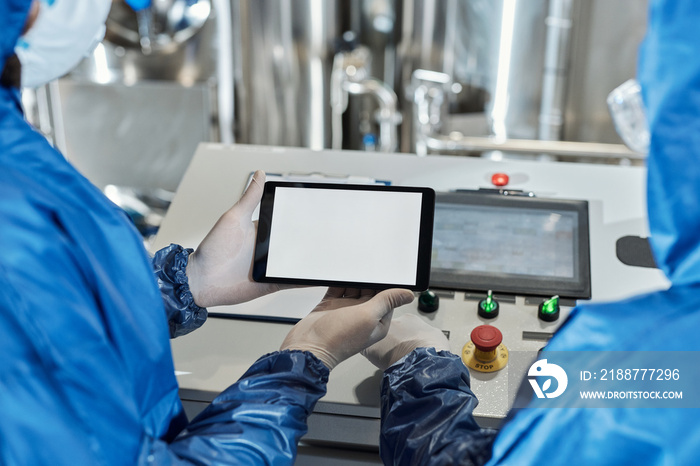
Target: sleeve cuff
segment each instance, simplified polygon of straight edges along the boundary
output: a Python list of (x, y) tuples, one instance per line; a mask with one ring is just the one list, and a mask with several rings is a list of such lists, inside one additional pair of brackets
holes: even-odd
[(268, 371), (274, 372), (281, 371), (287, 371), (296, 372), (301, 371), (306, 372), (316, 379), (324, 384), (328, 382), (330, 371), (326, 365), (312, 353), (308, 351), (296, 350), (282, 350), (262, 355), (250, 369), (253, 373), (262, 367), (266, 367)]
[(201, 326), (207, 320), (207, 310), (199, 306), (195, 303), (189, 287), (186, 269), (190, 255), (194, 250), (190, 248), (184, 248), (176, 243), (157, 251), (153, 259), (153, 267), (164, 304), (168, 320), (171, 338), (187, 334)]
[(449, 351), (442, 350), (438, 351), (433, 347), (420, 347), (413, 350), (395, 362), (386, 369), (385, 374), (395, 370), (403, 371), (408, 370), (416, 364), (419, 360), (430, 358), (431, 356), (435, 356), (453, 358), (457, 357), (456, 355)]
[[(422, 391), (427, 387), (446, 382), (448, 386), (456, 386), (465, 387), (469, 391), (470, 383), (470, 374), (460, 357), (448, 351), (437, 351), (432, 347), (421, 347), (415, 349), (384, 371), (384, 383), (395, 388), (400, 386), (404, 388), (410, 387), (414, 390)], [(443, 374), (437, 381), (430, 374), (435, 373)]]

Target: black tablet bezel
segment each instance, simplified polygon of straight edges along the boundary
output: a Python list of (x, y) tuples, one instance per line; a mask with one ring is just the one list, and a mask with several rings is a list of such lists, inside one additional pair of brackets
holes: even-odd
[(559, 279), (555, 277), (539, 277), (514, 274), (500, 274), (465, 271), (458, 271), (454, 269), (436, 269), (433, 263), (430, 287), (470, 291), (487, 291), (530, 296), (547, 296), (558, 295), (564, 298), (576, 298), (591, 299), (591, 289), (589, 231), (588, 202), (584, 200), (547, 199), (523, 196), (507, 196), (499, 194), (487, 194), (475, 192), (438, 193), (436, 200), (436, 210), (442, 204), (465, 204), (490, 207), (497, 209), (502, 207), (519, 208), (554, 212), (561, 211), (572, 212), (577, 215), (578, 223), (577, 237), (575, 247), (577, 261), (575, 265), (577, 276), (572, 279)]
[[(261, 202), (252, 274), (254, 281), (264, 283), (273, 283), (312, 286), (324, 286), (369, 289), (403, 288), (415, 291), (422, 291), (428, 288), (430, 281), (430, 266), (432, 250), (432, 240), (435, 200), (435, 193), (433, 189), (425, 187), (413, 187), (385, 185), (340, 184), (332, 183), (300, 182), (274, 182), (265, 182), (263, 196)], [(363, 282), (349, 282), (343, 281), (268, 277), (266, 272), (275, 193), (277, 187), (313, 189), (328, 189), (420, 193), (422, 197), (420, 227), (415, 285)]]

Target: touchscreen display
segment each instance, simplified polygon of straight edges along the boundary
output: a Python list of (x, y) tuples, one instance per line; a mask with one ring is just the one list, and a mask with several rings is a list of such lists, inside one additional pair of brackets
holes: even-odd
[(438, 194), (435, 212), (432, 256), (431, 287), (477, 291), (497, 291), (501, 293), (541, 296), (554, 295), (571, 298), (591, 298), (588, 204), (585, 200), (547, 199), (525, 196), (510, 196), (472, 192)]
[(478, 273), (509, 274), (540, 277), (554, 277), (573, 280), (578, 271), (576, 260), (576, 237), (578, 230), (578, 214), (571, 211), (547, 211), (523, 208), (492, 207), (474, 205), (438, 204), (436, 208), (432, 264), (434, 269), (452, 269)]
[(350, 286), (357, 284), (370, 287), (399, 286), (413, 289), (426, 288), (429, 280), (434, 204), (434, 192), (428, 189), (379, 186), (335, 185), (326, 187), (284, 185), (290, 183), (267, 183), (262, 204), (254, 270), (254, 278), (258, 281), (326, 285), (345, 284)]

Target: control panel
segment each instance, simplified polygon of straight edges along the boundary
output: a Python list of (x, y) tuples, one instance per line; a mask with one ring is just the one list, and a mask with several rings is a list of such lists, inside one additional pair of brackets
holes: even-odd
[[(418, 295), (414, 303), (398, 308), (394, 314), (414, 313), (441, 330), (448, 336), (451, 351), (460, 356), (470, 371), (472, 389), (480, 400), (475, 412), (482, 426), (498, 427), (507, 410), (527, 368), (526, 362), (534, 359), (538, 351), (545, 346), (556, 330), (564, 321), (576, 302), (554, 296), (548, 298), (510, 294), (497, 294), (490, 290), (484, 293), (456, 290), (433, 289)], [(431, 305), (431, 312), (421, 311), (421, 302), (427, 296), (435, 297), (429, 301), (440, 303), (437, 307)]]
[[(459, 354), (472, 375), (472, 388), (481, 400), (479, 411), (484, 424), (490, 424), (502, 417), (524, 373), (521, 367), (508, 368), (510, 350), (519, 355), (518, 361), (529, 361), (546, 344), (578, 299), (591, 299), (590, 242), (588, 201), (556, 198), (539, 198), (532, 192), (484, 188), (438, 193), (436, 200), (432, 255), (431, 288), (419, 295), (415, 309), (407, 307), (397, 313), (416, 312), (432, 324), (443, 330), (450, 340), (452, 352)], [(493, 185), (501, 189), (507, 182), (507, 175), (499, 173), (492, 176)]]
[[(531, 362), (565, 320), (578, 300), (609, 301), (669, 286), (659, 270), (619, 259), (619, 240), (627, 236), (639, 239), (631, 242), (643, 249), (648, 234), (644, 201), (645, 172), (644, 168), (562, 163), (513, 161), (501, 162), (478, 158), (366, 153), (236, 145), (201, 144), (182, 182), (152, 248), (156, 250), (172, 242), (195, 248), (221, 214), (238, 200), (252, 171), (259, 169), (278, 174), (318, 174), (386, 181), (396, 185), (432, 187), (438, 193), (430, 290), (417, 294), (414, 302), (396, 309), (395, 314), (413, 313), (443, 331), (448, 337), (452, 353), (460, 356), (470, 371), (473, 391), (480, 400), (474, 414), (481, 426), (498, 427), (506, 415), (515, 392)], [(211, 318), (200, 330), (172, 341), (173, 353), (184, 402), (192, 415), (241, 376), (259, 356), (278, 349), (293, 322), (312, 309), (325, 292), (316, 288), (287, 290), (241, 305), (209, 309)], [(379, 388), (382, 374), (360, 355), (341, 363), (331, 374), (327, 393), (309, 420), (309, 432), (304, 441), (367, 449), (378, 445), (379, 423)]]

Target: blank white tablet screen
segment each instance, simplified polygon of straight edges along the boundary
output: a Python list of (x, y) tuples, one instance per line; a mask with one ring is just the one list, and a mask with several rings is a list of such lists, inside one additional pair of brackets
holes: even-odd
[(409, 192), (277, 187), (275, 191), (266, 272), (267, 277), (406, 285), (415, 285), (416, 279), (420, 226), (422, 194)]

